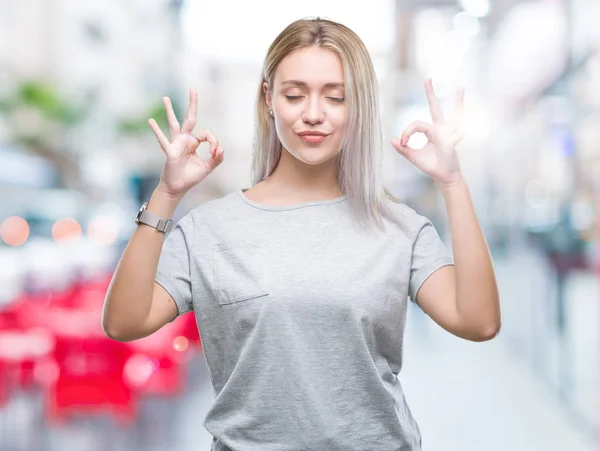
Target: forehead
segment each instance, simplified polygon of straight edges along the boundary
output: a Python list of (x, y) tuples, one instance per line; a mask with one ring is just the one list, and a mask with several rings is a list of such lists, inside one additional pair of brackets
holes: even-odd
[(282, 60), (277, 67), (273, 83), (277, 85), (290, 80), (300, 81), (309, 86), (323, 86), (329, 84), (344, 84), (344, 79), (343, 66), (340, 58), (334, 51), (315, 46), (311, 46), (293, 51)]

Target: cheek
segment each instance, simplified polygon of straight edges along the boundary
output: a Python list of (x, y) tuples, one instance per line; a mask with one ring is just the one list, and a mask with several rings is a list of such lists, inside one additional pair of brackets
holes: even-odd
[(332, 124), (335, 124), (336, 127), (343, 126), (348, 118), (348, 109), (347, 105), (337, 105), (329, 110), (329, 119)]
[(347, 112), (345, 109), (341, 109), (333, 113), (330, 117), (330, 121), (332, 125), (337, 131), (341, 132), (345, 128), (346, 122), (348, 118)]
[(278, 127), (282, 129), (291, 127), (299, 118), (299, 114), (295, 112), (293, 108), (287, 107), (279, 107), (277, 110), (276, 122), (278, 125)]
[(284, 114), (278, 114), (278, 115), (275, 121), (275, 125), (277, 133), (281, 138), (286, 137), (291, 135), (294, 123), (294, 119)]

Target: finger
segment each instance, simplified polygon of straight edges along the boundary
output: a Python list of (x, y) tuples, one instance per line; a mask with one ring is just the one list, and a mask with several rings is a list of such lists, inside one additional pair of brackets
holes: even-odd
[(429, 78), (425, 83), (425, 87), (426, 95), (428, 100), (430, 112), (433, 122), (442, 122), (444, 119), (443, 115), (442, 110), (433, 90), (432, 80)]
[(214, 152), (211, 152), (212, 156), (213, 157), (206, 161), (210, 168), (212, 170), (222, 163), (224, 160), (224, 150), (223, 148), (219, 146)]
[(209, 142), (211, 154), (219, 147), (219, 143), (217, 139), (213, 133), (210, 130), (206, 129), (194, 135), (195, 138), (200, 142)]
[(212, 150), (210, 150), (211, 155), (213, 159), (218, 155), (219, 151), (223, 150), (222, 149), (221, 145), (220, 147), (219, 145), (216, 149)]
[(223, 162), (224, 154), (224, 149), (220, 146), (213, 152), (212, 153), (211, 151), (213, 160), (220, 163), (222, 160)]
[(196, 124), (197, 116), (197, 110), (198, 102), (197, 93), (194, 89), (190, 89), (190, 103), (188, 109), (187, 115), (185, 119), (181, 128), (181, 133), (191, 133)]
[(418, 132), (428, 134), (431, 128), (431, 124), (426, 123), (422, 121), (414, 121), (405, 129), (400, 138), (400, 144), (402, 147), (406, 147), (409, 140), (411, 136)]
[(174, 136), (180, 132), (180, 125), (177, 119), (173, 109), (171, 101), (169, 97), (163, 97), (163, 101), (169, 125), (171, 136), (171, 140), (173, 140)]
[(463, 113), (464, 97), (464, 91), (465, 91), (464, 87), (460, 87), (457, 91), (456, 96), (454, 112), (453, 117), (453, 122), (457, 125), (461, 123)]
[(459, 128), (456, 132), (452, 134), (452, 142), (456, 145), (463, 140), (466, 134), (466, 130), (463, 128)]
[(396, 138), (391, 141), (391, 142), (394, 147), (399, 153), (410, 161), (412, 162), (414, 153), (418, 151), (418, 150), (411, 147), (410, 146), (402, 145), (401, 140), (402, 139)]
[(167, 149), (170, 143), (154, 119), (149, 119), (148, 122), (159, 142), (162, 149), (166, 154), (167, 152), (166, 148)]

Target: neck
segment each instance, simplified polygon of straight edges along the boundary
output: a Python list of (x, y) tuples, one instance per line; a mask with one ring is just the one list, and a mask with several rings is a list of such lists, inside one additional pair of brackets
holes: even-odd
[(328, 161), (318, 165), (308, 165), (300, 161), (294, 157), (286, 150), (282, 149), (281, 158), (276, 168), (265, 182), (274, 187), (283, 194), (292, 193), (296, 196), (318, 199), (336, 198), (342, 196), (341, 188), (340, 188), (337, 175), (337, 158), (333, 158)]

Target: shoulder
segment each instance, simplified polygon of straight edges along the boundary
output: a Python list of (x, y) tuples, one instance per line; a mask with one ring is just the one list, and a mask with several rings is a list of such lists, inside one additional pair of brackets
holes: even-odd
[(180, 224), (185, 227), (190, 227), (194, 229), (201, 227), (218, 227), (221, 222), (229, 220), (240, 212), (240, 207), (244, 206), (235, 190), (221, 197), (207, 201), (192, 209), (184, 216), (180, 219)]
[(414, 236), (426, 225), (431, 221), (425, 216), (419, 213), (413, 208), (399, 200), (386, 197), (385, 201), (384, 201), (391, 214), (402, 224), (402, 228), (406, 230), (410, 235)]
[(196, 238), (201, 234), (204, 239), (209, 236), (215, 231), (225, 229), (235, 222), (235, 214), (240, 215), (240, 206), (239, 197), (235, 191), (221, 197), (207, 201), (190, 210), (178, 220), (173, 230), (169, 235), (170, 242), (182, 240), (188, 243), (193, 242), (197, 244)]

